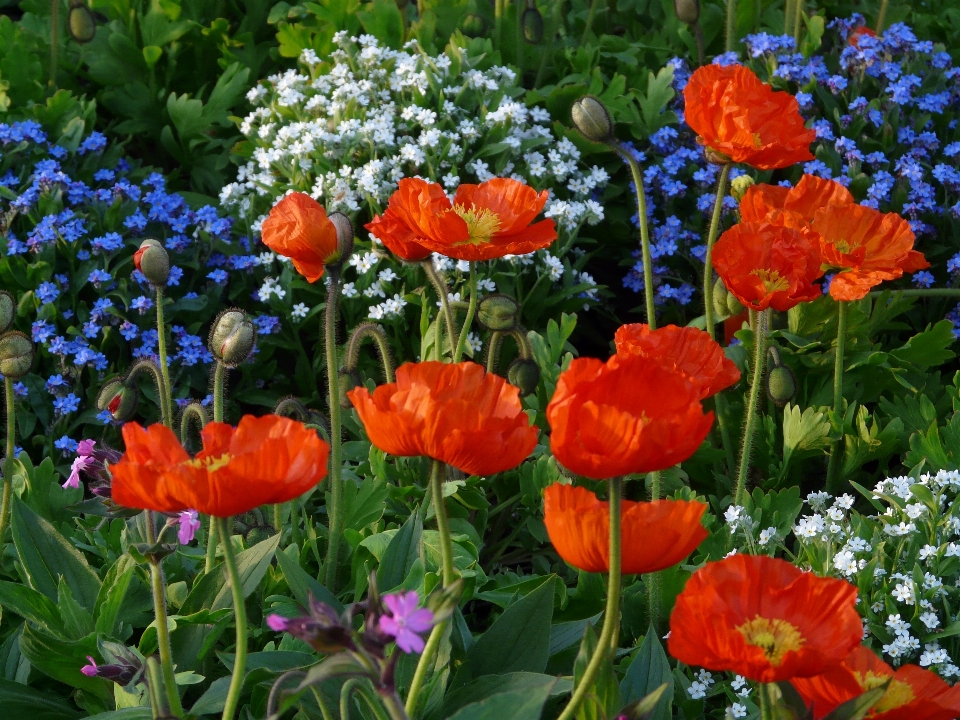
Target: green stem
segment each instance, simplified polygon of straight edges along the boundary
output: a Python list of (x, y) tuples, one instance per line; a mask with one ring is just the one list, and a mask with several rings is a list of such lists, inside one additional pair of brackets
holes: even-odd
[(58, 60), (58, 23), (59, 25), (58, 15), (59, 5), (61, 0), (51, 0), (51, 49), (49, 86), (56, 88), (56, 79)]
[(733, 51), (736, 43), (736, 21), (737, 5), (736, 0), (727, 0), (726, 17), (726, 39), (725, 50), (728, 52)]
[(627, 162), (630, 168), (635, 187), (643, 265), (645, 298), (647, 322), (651, 330), (656, 329), (656, 314), (654, 302), (653, 272), (647, 212), (642, 174), (638, 163), (630, 153), (616, 142), (614, 148)]
[(908, 289), (889, 291), (873, 291), (867, 294), (870, 297), (879, 297), (887, 293), (892, 293), (893, 296), (899, 295), (905, 297), (956, 297), (960, 296), (960, 288), (915, 288), (913, 289)]
[(621, 499), (622, 479), (618, 477), (609, 479), (610, 543), (608, 587), (604, 622), (596, 648), (579, 683), (575, 688), (572, 698), (557, 720), (570, 720), (576, 716), (578, 710), (586, 697), (593, 689), (593, 683), (602, 665), (611, 655), (612, 643), (616, 642), (615, 630), (618, 626), (621, 584)]
[[(838, 305), (838, 321), (833, 386), (833, 411), (842, 427), (843, 376), (848, 303), (839, 300)], [(827, 479), (827, 487), (829, 492), (837, 491), (839, 466), (842, 450), (842, 432), (840, 437), (832, 443), (828, 464)]]
[(793, 33), (796, 42), (799, 44), (800, 37), (802, 30), (803, 22), (802, 24), (804, 0), (795, 0), (794, 7)]
[(381, 691), (380, 696), (389, 714), (391, 720), (410, 720), (407, 712), (394, 691)]
[(754, 335), (754, 343), (753, 372), (746, 409), (739, 469), (734, 497), (735, 505), (741, 505), (749, 469), (760, 388), (762, 384), (764, 371), (766, 363), (766, 340), (768, 309), (757, 313)]
[(784, 13), (783, 35), (792, 35), (792, 26), (791, 22), (793, 15), (793, 4), (797, 0), (785, 0)]
[(227, 370), (224, 364), (218, 361), (214, 373), (213, 406), (213, 416), (214, 422), (224, 422), (224, 400), (225, 379)]
[(884, 22), (888, 7), (888, 0), (882, 0), (876, 22), (875, 31), (877, 35), (881, 35), (884, 28)]
[(172, 710), (162, 691), (164, 683), (160, 669), (155, 658), (151, 656), (146, 659), (145, 676), (147, 686), (147, 690), (149, 694), (154, 718), (168, 718)]
[(406, 713), (411, 716), (415, 714), (418, 698), (426, 679), (427, 673), (439, 646), (447, 620), (434, 626), (426, 643), (422, 654), (418, 662), (413, 679), (411, 683), (405, 706)]
[(350, 700), (355, 691), (364, 701), (377, 720), (389, 720), (388, 715), (384, 713), (383, 709), (375, 700), (372, 692), (367, 692), (367, 688), (365, 684), (365, 679), (353, 677), (347, 680), (341, 688), (340, 699), (340, 716), (341, 720), (349, 720), (350, 716)]
[(551, 47), (549, 51), (543, 49), (541, 60), (534, 83), (534, 88), (539, 88), (541, 84), (546, 68), (548, 58), (552, 56), (554, 49), (555, 41), (563, 5), (563, 0), (554, 0), (554, 11), (551, 20), (551, 24), (546, 37), (550, 39)]
[(216, 557), (217, 539), (217, 522), (215, 517), (209, 516), (209, 525), (207, 535), (207, 543), (205, 557), (205, 574), (210, 573), (214, 566)]
[(330, 278), (328, 289), (324, 323), (325, 342), (328, 382), (328, 403), (330, 410), (330, 470), (328, 479), (330, 487), (329, 538), (325, 562), (326, 574), (326, 586), (332, 592), (336, 593), (340, 541), (342, 536), (344, 523), (343, 490), (341, 476), (341, 410), (339, 400), (339, 382), (336, 339), (336, 323), (341, 281), (339, 269), (328, 266)]
[(273, 505), (273, 518), (274, 526), (278, 534), (282, 537), (283, 533), (282, 528), (282, 504), (278, 503)]
[(660, 626), (661, 588), (661, 579), (659, 571), (644, 576), (644, 581), (647, 587), (648, 603), (648, 613), (650, 625), (653, 631), (659, 635)]
[(661, 487), (661, 479), (659, 470), (648, 473), (651, 481), (650, 486), (650, 498), (652, 502), (660, 499)]
[(458, 339), (453, 358), (453, 363), (459, 363), (461, 360), (466, 341), (475, 315), (477, 302), (477, 287), (476, 262), (470, 261), (469, 294), (470, 292), (469, 304), (466, 317)]
[(717, 188), (716, 197), (708, 235), (705, 254), (704, 283), (705, 329), (711, 338), (715, 338), (715, 331), (713, 315), (713, 278), (712, 255), (713, 246), (717, 239), (722, 211), (722, 205), (726, 190), (731, 164), (728, 163), (722, 166)]
[(717, 423), (719, 427), (721, 435), (721, 439), (726, 457), (727, 465), (727, 472), (732, 475), (736, 468), (736, 458), (734, 450), (734, 443), (730, 432), (729, 419), (727, 416), (727, 407), (725, 398), (722, 393), (717, 393), (714, 397)]
[[(157, 639), (164, 685), (167, 701), (176, 716), (183, 716), (183, 710), (177, 689), (172, 657), (164, 587), (165, 584), (159, 560), (150, 562), (153, 600), (155, 609)], [(148, 524), (152, 527), (153, 521), (152, 517), (147, 520)]]
[(504, 4), (507, 0), (495, 0), (495, 5), (494, 9), (495, 13), (495, 32), (496, 50), (499, 50), (502, 58), (503, 53), (502, 42), (502, 26), (504, 10)]
[(598, 3), (599, 5), (599, 0), (592, 0), (587, 17), (583, 35), (581, 39), (581, 46), (584, 45), (592, 30), (592, 25)]
[(12, 483), (15, 448), (15, 433), (16, 429), (15, 416), (15, 396), (12, 379), (5, 376), (4, 381), (6, 404), (7, 429), (5, 465), (3, 471), (3, 482), (2, 501), (0, 501), (0, 547), (1, 549), (9, 521), (12, 496)]
[(432, 459), (431, 464), (430, 484), (440, 540), (443, 587), (448, 587), (456, 580), (456, 576), (453, 558), (452, 538), (443, 495), (444, 464), (440, 460)]
[(162, 287), (157, 286), (156, 291), (156, 307), (159, 363), (163, 384), (160, 393), (162, 415), (164, 424), (172, 429), (172, 390), (170, 380), (166, 348), (166, 330), (164, 318), (164, 300)]
[(760, 720), (774, 720), (778, 717), (777, 708), (778, 699), (776, 685), (769, 683), (761, 683), (758, 694), (760, 702)]
[[(441, 305), (441, 309), (446, 325), (447, 334), (449, 335), (452, 349), (453, 338), (456, 337), (454, 317), (449, 302), (449, 291), (446, 284), (436, 270), (431, 259), (428, 258), (421, 263), (425, 273), (436, 291)], [(442, 336), (439, 317), (436, 328), (436, 359), (441, 362), (443, 355)]]
[(232, 591), (236, 625), (236, 644), (234, 665), (230, 684), (221, 720), (233, 720), (240, 697), (245, 674), (247, 650), (247, 620), (242, 586), (234, 552), (230, 538), (229, 518), (218, 518), (218, 525), (220, 533), (224, 539), (223, 546), (225, 563)]

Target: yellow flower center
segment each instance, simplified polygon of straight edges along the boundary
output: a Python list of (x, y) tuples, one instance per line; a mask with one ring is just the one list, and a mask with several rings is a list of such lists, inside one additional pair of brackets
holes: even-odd
[(500, 230), (500, 219), (497, 213), (485, 208), (466, 207), (462, 205), (455, 205), (453, 211), (464, 220), (468, 228), (469, 238), (457, 244), (472, 244), (477, 245), (489, 242), (492, 236)]
[(835, 248), (840, 252), (844, 254), (848, 254), (857, 249), (860, 245), (841, 238), (832, 242)]
[(764, 285), (766, 292), (769, 293), (786, 290), (790, 287), (788, 279), (781, 276), (778, 271), (761, 268), (750, 272), (759, 278)]
[(735, 629), (744, 636), (748, 644), (762, 649), (767, 659), (772, 666), (779, 666), (787, 652), (799, 650), (805, 641), (796, 626), (782, 619), (769, 619), (758, 616)]
[(228, 452), (223, 455), (218, 457), (195, 458), (190, 460), (185, 464), (191, 467), (199, 469), (204, 469), (208, 472), (214, 472), (229, 464), (232, 458)]
[(763, 145), (762, 144), (761, 138), (759, 133), (754, 133), (753, 136), (753, 140), (755, 148), (759, 148)]
[(864, 674), (855, 673), (858, 683), (865, 692), (881, 686), (890, 681), (884, 694), (878, 702), (873, 707), (870, 713), (871, 717), (899, 708), (911, 702), (915, 697), (912, 687), (907, 683), (896, 680), (891, 680), (889, 675), (879, 675), (872, 672), (868, 672)]

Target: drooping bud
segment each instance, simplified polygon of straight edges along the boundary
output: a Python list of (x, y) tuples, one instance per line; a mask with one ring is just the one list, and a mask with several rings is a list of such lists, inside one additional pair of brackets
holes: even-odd
[(730, 316), (737, 316), (745, 311), (745, 307), (733, 293), (728, 293), (726, 299), (727, 314)]
[(739, 203), (749, 188), (755, 184), (755, 180), (750, 175), (742, 175), (732, 180), (730, 188), (730, 195)]
[(726, 288), (721, 278), (718, 278), (714, 284), (712, 298), (714, 312), (717, 316), (726, 317), (729, 313), (727, 303), (729, 293)]
[(208, 342), (208, 348), (215, 358), (225, 366), (229, 368), (235, 368), (249, 358), (255, 347), (257, 336), (255, 326), (243, 311), (235, 308), (223, 311), (219, 314), (212, 325)]
[(115, 421), (124, 422), (132, 418), (136, 411), (139, 400), (139, 390), (134, 384), (127, 385), (119, 378), (114, 378), (104, 384), (97, 398), (97, 406), (99, 410), (109, 412)]
[(337, 265), (341, 264), (349, 258), (353, 251), (354, 243), (354, 227), (352, 222), (348, 216), (340, 212), (334, 212), (328, 215), (328, 219), (334, 224), (337, 234), (337, 253), (336, 258), (328, 259), (326, 264), (333, 265)]
[(507, 372), (507, 378), (510, 383), (520, 389), (522, 397), (536, 392), (540, 378), (540, 372), (539, 367), (536, 362), (530, 359), (518, 358), (509, 365)]
[(70, 0), (69, 6), (68, 23), (68, 31), (72, 39), (79, 44), (84, 44), (93, 40), (96, 32), (96, 22), (92, 13), (83, 0)]
[(12, 325), (14, 321), (17, 308), (17, 304), (15, 299), (12, 294), (6, 291), (0, 291), (0, 334), (5, 333)]
[(687, 24), (693, 24), (698, 21), (700, 12), (700, 5), (699, 0), (674, 0), (676, 14), (679, 20)]
[(343, 368), (339, 372), (339, 399), (340, 407), (345, 410), (349, 409), (354, 406), (348, 396), (349, 392), (362, 384), (360, 374), (354, 370)]
[(0, 337), (0, 374), (7, 378), (17, 380), (25, 376), (29, 371), (33, 361), (35, 352), (31, 339), (24, 333), (17, 331), (10, 331)]
[(773, 346), (768, 349), (768, 354), (772, 361), (773, 367), (767, 375), (766, 384), (767, 395), (778, 407), (782, 407), (795, 398), (797, 390), (797, 382), (794, 374), (789, 367), (782, 363), (778, 347)]
[(506, 295), (498, 293), (484, 297), (479, 303), (477, 313), (477, 321), (486, 329), (492, 331), (511, 331), (516, 327), (519, 305), (515, 299)]
[(526, 8), (521, 16), (521, 23), (524, 40), (528, 43), (534, 45), (538, 44), (542, 38), (544, 31), (544, 25), (543, 18), (536, 6), (535, 0), (528, 0)]
[(152, 285), (161, 287), (166, 285), (170, 271), (170, 261), (167, 251), (159, 241), (154, 239), (145, 239), (134, 255), (134, 264)]
[(607, 109), (599, 99), (593, 96), (588, 95), (582, 97), (572, 105), (571, 114), (572, 122), (579, 132), (588, 140), (599, 143), (605, 143), (613, 140), (613, 122)]

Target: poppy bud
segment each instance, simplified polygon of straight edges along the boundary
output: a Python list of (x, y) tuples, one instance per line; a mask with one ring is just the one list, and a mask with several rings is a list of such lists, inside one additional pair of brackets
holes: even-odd
[(733, 293), (728, 293), (726, 299), (727, 314), (731, 316), (739, 315), (745, 311), (745, 307)]
[(534, 45), (538, 44), (542, 38), (544, 30), (544, 24), (542, 15), (536, 7), (534, 2), (528, 2), (527, 7), (521, 16), (521, 23), (524, 40), (528, 43)]
[(17, 305), (13, 295), (6, 291), (0, 291), (0, 333), (5, 333), (12, 326), (17, 308)]
[[(713, 149), (708, 146), (704, 146), (704, 154), (705, 158), (709, 163), (719, 165), (725, 165), (731, 163), (732, 159), (727, 155)], [(702, 138), (698, 137), (698, 142), (702, 142)]]
[(277, 531), (267, 526), (254, 526), (249, 529), (245, 535), (245, 539), (248, 547), (252, 547), (254, 545), (275, 535)]
[(693, 24), (698, 21), (700, 12), (700, 5), (699, 0), (674, 0), (676, 14), (679, 20), (687, 24)]
[(236, 309), (228, 309), (219, 314), (213, 324), (209, 337), (208, 345), (211, 352), (217, 360), (229, 368), (235, 368), (245, 361), (253, 352), (256, 342), (256, 328), (243, 311)]
[(538, 386), (540, 378), (540, 372), (539, 367), (535, 361), (529, 359), (519, 358), (511, 363), (507, 371), (507, 380), (513, 385), (519, 388), (522, 396), (528, 395), (534, 393)]
[(516, 300), (506, 295), (498, 293), (484, 297), (479, 304), (477, 312), (477, 319), (484, 328), (491, 331), (510, 331), (516, 327), (517, 317), (519, 306)]
[(33, 343), (27, 335), (18, 331), (12, 331), (0, 336), (0, 374), (7, 378), (17, 380), (25, 376), (29, 371), (33, 361), (35, 353)]
[(339, 372), (339, 397), (340, 407), (345, 410), (354, 407), (348, 396), (348, 393), (362, 384), (361, 376), (354, 370), (343, 368)]
[(96, 32), (96, 21), (91, 11), (82, 0), (71, 0), (69, 5), (68, 24), (68, 31), (72, 39), (79, 44), (84, 44), (93, 40)]
[(605, 143), (613, 140), (613, 123), (609, 112), (600, 100), (593, 96), (588, 95), (582, 97), (572, 105), (571, 114), (572, 122), (579, 132), (588, 140), (599, 143)]
[(327, 259), (326, 264), (331, 265), (338, 265), (343, 263), (352, 254), (354, 245), (354, 229), (353, 224), (349, 217), (343, 213), (339, 212), (333, 212), (328, 217), (335, 227), (337, 234), (337, 251), (336, 256)]
[(796, 397), (797, 385), (796, 379), (790, 368), (785, 365), (780, 365), (773, 368), (767, 375), (767, 392), (768, 396), (778, 407), (782, 407), (792, 400)]
[(727, 290), (721, 278), (718, 278), (714, 285), (712, 297), (713, 307), (714, 313), (719, 316), (725, 316), (729, 314), (727, 305), (729, 292)]
[(145, 239), (134, 255), (134, 263), (136, 267), (153, 286), (166, 286), (170, 271), (170, 261), (166, 250), (158, 240), (152, 239)]
[(732, 180), (730, 190), (730, 195), (739, 203), (749, 188), (755, 184), (755, 180), (750, 175), (742, 175)]
[(137, 409), (139, 398), (139, 389), (134, 385), (127, 385), (118, 377), (104, 384), (97, 398), (97, 406), (99, 410), (109, 412), (115, 421), (124, 422), (132, 418)]

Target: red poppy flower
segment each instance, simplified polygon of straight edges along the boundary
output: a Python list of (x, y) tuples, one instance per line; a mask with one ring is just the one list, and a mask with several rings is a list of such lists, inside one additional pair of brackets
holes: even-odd
[[(750, 186), (740, 203), (741, 222), (770, 222), (798, 228), (810, 225), (817, 210), (828, 205), (849, 205), (854, 203), (854, 198), (847, 188), (834, 180), (827, 180), (811, 175), (804, 175), (794, 188), (762, 184)], [(781, 213), (786, 213), (786, 219), (777, 221)]]
[(497, 375), (485, 372), (482, 366), (469, 362), (454, 364), (435, 362), (406, 363), (396, 370), (396, 382), (377, 387), (373, 395), (361, 385), (348, 393), (372, 443), (383, 451), (396, 456), (427, 456), (447, 463), (469, 474), (490, 475), (516, 467), (530, 454), (537, 442), (538, 429), (531, 426), (519, 399), (519, 390)]
[(682, 662), (718, 671), (732, 671), (755, 681), (767, 683), (798, 677), (812, 677), (841, 662), (861, 641), (863, 628), (855, 606), (857, 590), (847, 581), (816, 576), (780, 559), (738, 554), (718, 562), (709, 563), (693, 575), (677, 599), (670, 621), (669, 653)]
[(960, 715), (960, 686), (952, 687), (932, 672), (914, 665), (903, 665), (895, 671), (868, 648), (859, 646), (840, 664), (815, 677), (795, 678), (791, 682), (808, 706), (813, 705), (814, 719), (819, 720), (834, 710), (837, 706), (889, 681), (886, 692), (865, 717), (869, 720), (952, 720)]
[(477, 185), (461, 183), (451, 204), (440, 185), (417, 179), (404, 179), (391, 198), (386, 213), (365, 226), (389, 248), (405, 259), (422, 259), (431, 252), (462, 260), (489, 260), (511, 254), (526, 254), (550, 245), (557, 237), (554, 221), (550, 219), (531, 224), (547, 202), (549, 195), (547, 191), (538, 192), (521, 182), (508, 178), (494, 178)]
[(669, 325), (651, 331), (648, 324), (636, 323), (621, 326), (616, 332), (615, 341), (618, 354), (634, 354), (647, 356), (673, 367), (688, 376), (700, 389), (700, 398), (704, 399), (738, 382), (741, 374), (734, 362), (727, 358), (721, 346), (704, 331), (694, 328)]
[(787, 92), (776, 92), (746, 67), (739, 65), (706, 65), (695, 71), (684, 89), (685, 121), (698, 135), (698, 142), (736, 163), (745, 163), (759, 169), (775, 169), (814, 159), (808, 148), (816, 138), (815, 131), (806, 129), (796, 99)]
[(796, 229), (768, 223), (739, 223), (723, 233), (713, 249), (713, 264), (728, 290), (745, 306), (760, 311), (770, 307), (783, 312), (802, 302), (812, 301), (821, 295), (820, 287), (812, 283), (821, 275), (818, 239), (815, 233), (806, 229)]
[(709, 431), (713, 421), (713, 412), (704, 414), (700, 403), (701, 387), (679, 371), (654, 358), (637, 355), (614, 355), (605, 363), (593, 358), (575, 359), (560, 377), (554, 395), (547, 409), (547, 418), (551, 426), (551, 449), (557, 460), (575, 473), (595, 479), (606, 479), (631, 473), (643, 473), (668, 468), (689, 458), (697, 449)]
[(262, 242), (275, 252), (292, 260), (296, 270), (312, 284), (324, 274), (324, 265), (335, 262), (339, 255), (337, 229), (328, 218), (324, 208), (310, 196), (303, 193), (292, 193), (281, 200), (272, 208), (268, 217), (261, 226)]
[[(707, 508), (706, 504), (694, 501), (662, 500), (651, 502), (635, 502), (623, 500), (621, 516), (622, 559), (621, 573), (626, 574), (640, 574), (658, 571), (673, 566), (689, 555), (709, 534), (699, 521)], [(568, 564), (588, 572), (609, 572), (610, 511), (608, 502), (598, 500), (594, 494), (585, 488), (556, 483), (545, 489), (545, 523), (551, 542), (558, 553)]]
[(724, 342), (728, 345), (735, 339), (735, 335), (739, 330), (743, 329), (749, 318), (749, 312), (745, 310), (737, 315), (727, 318), (724, 322)]
[(876, 32), (865, 26), (861, 26), (854, 29), (850, 34), (848, 38), (848, 44), (859, 48), (860, 39), (865, 36), (876, 37)]
[(263, 417), (243, 416), (237, 429), (223, 423), (208, 423), (202, 431), (203, 450), (192, 460), (169, 427), (156, 423), (145, 429), (135, 422), (126, 423), (122, 429), (126, 451), (120, 461), (110, 467), (113, 500), (122, 506), (176, 513), (189, 508), (220, 518), (240, 514), (262, 505), (286, 502), (308, 491), (326, 476), (329, 445), (301, 423), (273, 415)]

